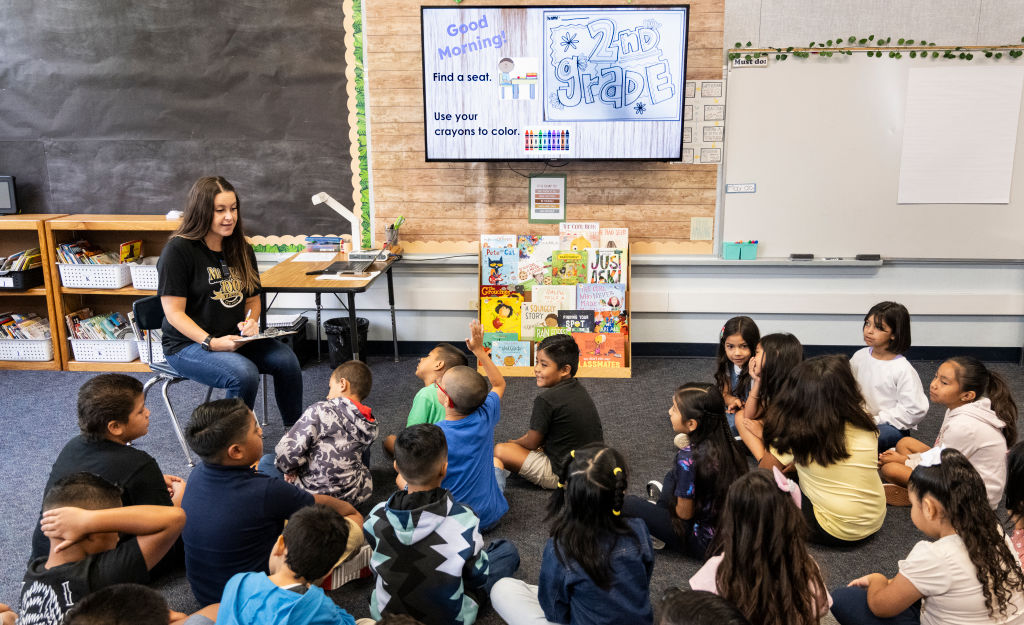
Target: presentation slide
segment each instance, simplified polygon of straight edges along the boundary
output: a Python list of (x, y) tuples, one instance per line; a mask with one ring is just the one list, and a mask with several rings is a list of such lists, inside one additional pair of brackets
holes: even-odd
[(688, 16), (686, 6), (641, 7), (531, 7), (473, 8), (425, 7), (421, 8), (424, 82), (426, 160), (680, 159)]

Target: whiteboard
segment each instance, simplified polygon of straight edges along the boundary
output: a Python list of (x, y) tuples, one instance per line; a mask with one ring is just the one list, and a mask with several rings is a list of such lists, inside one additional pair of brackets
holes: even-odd
[[(729, 70), (728, 79), (724, 184), (756, 183), (755, 193), (724, 193), (722, 204), (722, 240), (728, 241), (757, 239), (759, 257), (783, 257), (793, 253), (810, 253), (823, 257), (876, 253), (891, 258), (1024, 259), (1024, 126), (1018, 118), (1009, 204), (901, 204), (897, 203), (908, 74), (913, 67), (931, 67), (954, 61), (910, 59), (905, 52), (903, 60), (869, 58), (861, 54), (843, 58), (772, 61), (768, 68)], [(959, 67), (998, 67), (1000, 62), (976, 59)]]

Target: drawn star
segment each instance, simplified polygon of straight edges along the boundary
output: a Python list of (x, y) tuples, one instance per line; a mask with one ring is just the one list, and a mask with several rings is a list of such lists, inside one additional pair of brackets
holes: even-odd
[(577, 45), (579, 41), (575, 34), (567, 33), (562, 36), (561, 41), (561, 45), (563, 45), (563, 51), (567, 51), (570, 47), (573, 49), (577, 49)]
[(634, 110), (635, 114), (640, 115), (644, 114), (646, 111), (646, 106), (643, 102), (639, 102), (634, 105)]

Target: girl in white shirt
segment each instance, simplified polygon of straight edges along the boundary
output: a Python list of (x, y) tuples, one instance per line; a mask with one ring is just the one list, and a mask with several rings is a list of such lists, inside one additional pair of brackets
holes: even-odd
[(834, 590), (832, 612), (841, 625), (905, 624), (937, 625), (954, 623), (959, 625), (1024, 624), (1024, 574), (1019, 561), (995, 514), (987, 504), (986, 492), (979, 474), (959, 450), (938, 448), (925, 452), (910, 478), (911, 518), (917, 528), (933, 540), (918, 542), (907, 557), (899, 562), (899, 572), (891, 581), (878, 572), (853, 580), (848, 587)]
[[(968, 356), (956, 356), (942, 363), (930, 385), (929, 394), (931, 400), (947, 409), (934, 446), (944, 445), (958, 450), (965, 455), (980, 475), (985, 485), (990, 508), (996, 509), (1002, 497), (1007, 478), (1007, 449), (1016, 442), (1018, 410), (1005, 380), (978, 360)], [(905, 486), (921, 454), (931, 448), (928, 444), (911, 437), (904, 437), (896, 444), (895, 449), (884, 451), (879, 458), (882, 476), (890, 483), (885, 485), (888, 502), (892, 505), (909, 505)]]
[(866, 347), (856, 352), (850, 360), (850, 365), (862, 393), (866, 406), (879, 428), (878, 451), (882, 452), (894, 446), (902, 438), (907, 436), (926, 415), (928, 404), (920, 377), (903, 355), (911, 347), (910, 317), (906, 308), (899, 303), (886, 301), (878, 303), (870, 309), (864, 319), (863, 334)]

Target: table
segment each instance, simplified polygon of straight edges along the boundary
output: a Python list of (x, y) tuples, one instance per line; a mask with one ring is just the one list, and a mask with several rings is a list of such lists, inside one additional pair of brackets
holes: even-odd
[(402, 256), (390, 255), (387, 260), (374, 262), (367, 271), (377, 274), (367, 278), (357, 274), (349, 276), (342, 280), (317, 279), (321, 276), (309, 276), (307, 272), (323, 269), (336, 260), (346, 260), (346, 255), (340, 254), (329, 262), (292, 262), (294, 255), (276, 265), (261, 275), (261, 329), (265, 329), (267, 309), (267, 293), (301, 292), (314, 294), (316, 313), (317, 360), (321, 359), (321, 297), (322, 293), (347, 294), (347, 306), (350, 323), (350, 339), (352, 343), (353, 359), (359, 359), (359, 348), (356, 315), (355, 294), (365, 292), (380, 276), (387, 276), (388, 296), (391, 318), (392, 338), (395, 362), (398, 362), (398, 352), (392, 267)]

